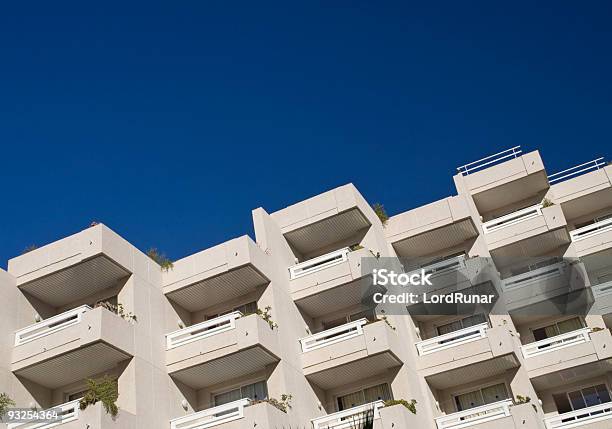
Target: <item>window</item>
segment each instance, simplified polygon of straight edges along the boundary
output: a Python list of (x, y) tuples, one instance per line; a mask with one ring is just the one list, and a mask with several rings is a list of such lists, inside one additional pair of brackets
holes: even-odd
[(262, 400), (268, 398), (267, 386), (266, 381), (261, 381), (255, 383), (242, 386), (223, 393), (214, 395), (214, 407), (242, 399)]
[(609, 402), (611, 401), (610, 394), (605, 384), (601, 384), (573, 391), (553, 395), (554, 401), (560, 414)]
[(337, 398), (338, 408), (341, 411), (380, 400), (388, 400), (392, 399), (392, 396), (389, 384), (385, 383), (347, 394)]
[(87, 389), (85, 389), (80, 391), (72, 393), (67, 395), (67, 402), (71, 402), (84, 397), (84, 396), (87, 391)]
[(561, 258), (557, 257), (547, 259), (527, 265), (511, 269), (511, 276), (514, 276), (523, 274), (548, 266), (561, 262)]
[(374, 309), (367, 309), (362, 311), (344, 316), (340, 318), (328, 321), (322, 323), (324, 331), (336, 327), (355, 321), (359, 320), (364, 318), (372, 321), (376, 320)]
[(204, 319), (209, 320), (237, 311), (239, 311), (244, 315), (256, 313), (257, 309), (257, 302), (253, 301), (233, 308), (233, 309), (214, 314), (207, 315)]
[[(555, 323), (541, 328), (533, 329), (533, 333), (535, 341), (539, 341), (559, 335), (571, 332), (580, 329), (584, 327), (582, 322), (580, 318), (576, 317)], [(549, 345), (545, 345), (541, 347), (546, 347)]]
[(500, 383), (473, 391), (455, 396), (455, 401), (458, 411), (462, 411), (476, 407), (508, 399), (508, 393), (504, 383)]
[(442, 335), (473, 326), (487, 322), (486, 315), (479, 313), (447, 324), (441, 325), (436, 328), (438, 333), (438, 335)]

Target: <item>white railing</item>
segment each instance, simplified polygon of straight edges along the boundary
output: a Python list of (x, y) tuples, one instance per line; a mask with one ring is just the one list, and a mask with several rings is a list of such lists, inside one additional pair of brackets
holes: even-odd
[(522, 352), (524, 357), (527, 358), (559, 350), (560, 349), (578, 344), (581, 344), (590, 341), (590, 335), (591, 329), (587, 327), (563, 334), (542, 340), (527, 344), (522, 346)]
[(331, 414), (311, 420), (314, 429), (351, 429), (365, 421), (365, 417), (368, 412), (372, 412), (374, 420), (380, 418), (380, 408), (384, 407), (384, 401), (377, 401), (371, 403), (352, 408)]
[(422, 356), (439, 351), (464, 344), (484, 338), (486, 338), (486, 331), (488, 327), (488, 323), (483, 323), (442, 335), (429, 339), (421, 341), (416, 343), (418, 354)]
[(612, 294), (612, 281), (607, 282), (595, 285), (594, 284), (591, 288), (593, 293), (593, 295), (596, 299), (605, 296)]
[(508, 149), (462, 166), (456, 168), (458, 172), (463, 175), (467, 175), (476, 170), (479, 170), (485, 167), (490, 165), (499, 163), (509, 158), (515, 158), (521, 155), (522, 151), (519, 146), (515, 146), (515, 147)]
[(359, 319), (359, 320), (320, 332), (301, 339), (300, 340), (302, 351), (306, 352), (333, 344), (358, 336), (363, 335), (363, 326), (368, 323), (367, 319)]
[(573, 241), (578, 241), (601, 233), (612, 230), (612, 218), (608, 218), (601, 221), (570, 231), (570, 236)]
[(455, 413), (450, 414), (446, 416), (435, 418), (438, 429), (455, 429), (466, 428), (479, 425), (485, 422), (510, 416), (510, 408), (512, 404), (512, 400), (508, 399), (507, 400), (496, 402)]
[(205, 429), (242, 418), (244, 417), (244, 408), (250, 404), (249, 398), (236, 401), (208, 409), (182, 417), (173, 419), (170, 422), (171, 429)]
[(542, 204), (538, 204), (533, 206), (525, 208), (489, 221), (483, 223), (483, 229), (484, 233), (489, 233), (505, 227), (519, 223), (532, 218), (537, 217), (542, 215)]
[(527, 286), (545, 280), (562, 276), (566, 263), (564, 262), (561, 262), (549, 265), (518, 275), (507, 278), (503, 280), (503, 285), (505, 290), (512, 290)]
[(73, 325), (80, 323), (82, 316), (85, 312), (89, 311), (93, 308), (85, 305), (79, 307), (41, 321), (35, 324), (19, 330), (15, 334), (15, 346), (17, 346), (37, 339), (48, 335)]
[(189, 327), (178, 330), (166, 335), (166, 345), (168, 350), (182, 345), (234, 329), (236, 325), (236, 319), (242, 317), (242, 312), (236, 311), (213, 319), (205, 321)]
[(79, 419), (79, 405), (80, 399), (50, 408), (49, 410), (57, 410), (57, 419), (53, 421), (36, 423), (11, 423), (7, 425), (7, 429), (46, 429), (61, 425)]
[(585, 172), (597, 170), (606, 165), (603, 157), (601, 157), (590, 161), (570, 168), (550, 175), (548, 177), (549, 183), (551, 184), (563, 181), (581, 174)]
[(347, 247), (309, 260), (295, 265), (289, 268), (290, 275), (290, 279), (295, 279), (324, 269), (347, 261), (350, 249)]
[[(600, 405), (593, 406), (570, 412), (560, 414), (556, 416), (545, 418), (544, 421), (547, 429), (556, 429), (560, 428), (567, 429), (576, 427), (605, 420), (612, 418), (612, 402), (608, 402)], [(612, 423), (611, 425), (606, 425), (606, 427), (612, 427)]]
[(424, 274), (432, 274), (431, 278), (443, 274), (447, 272), (454, 271), (465, 268), (466, 264), (465, 259), (465, 255), (460, 255), (451, 258), (445, 259), (441, 261), (423, 266)]

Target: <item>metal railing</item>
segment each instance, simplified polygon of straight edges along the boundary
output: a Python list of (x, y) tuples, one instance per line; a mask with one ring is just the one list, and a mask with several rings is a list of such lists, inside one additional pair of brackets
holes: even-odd
[(521, 288), (545, 280), (562, 276), (566, 263), (564, 262), (559, 262), (554, 264), (549, 265), (518, 275), (507, 278), (503, 280), (503, 285), (504, 289), (509, 291)]
[(425, 340), (416, 343), (416, 347), (419, 355), (421, 356), (436, 352), (485, 338), (488, 326), (487, 322), (441, 335)]
[(380, 418), (380, 410), (384, 405), (384, 401), (377, 401), (371, 403), (355, 407), (311, 420), (314, 429), (350, 429), (364, 422), (366, 414), (367, 413), (372, 411), (374, 419)]
[(595, 299), (603, 297), (612, 294), (612, 281), (602, 283), (598, 284), (591, 287)]
[(501, 401), (468, 409), (463, 411), (454, 413), (441, 417), (435, 418), (438, 429), (455, 429), (466, 428), (476, 426), (488, 421), (495, 420), (501, 418), (507, 417), (511, 415), (510, 410), (512, 403), (511, 399)]
[(484, 233), (489, 233), (511, 225), (519, 223), (529, 219), (537, 217), (542, 215), (542, 204), (538, 204), (511, 213), (491, 220), (483, 223), (483, 229)]
[(14, 345), (17, 346), (51, 334), (76, 324), (80, 323), (83, 314), (93, 309), (87, 305), (84, 305), (65, 312), (19, 330), (15, 334), (15, 341)]
[(590, 336), (591, 328), (587, 327), (563, 334), (552, 337), (542, 340), (527, 344), (522, 346), (523, 357), (528, 358), (562, 349), (571, 346), (585, 343), (590, 341)]
[(166, 346), (168, 350), (186, 344), (227, 331), (234, 329), (236, 325), (236, 319), (242, 317), (242, 312), (236, 311), (231, 313), (212, 319), (199, 323), (195, 325), (178, 330), (166, 335)]
[(350, 248), (346, 247), (309, 260), (295, 265), (289, 268), (290, 275), (290, 279), (295, 279), (327, 268), (347, 261)]
[[(612, 401), (598, 405), (584, 408), (570, 412), (560, 414), (553, 417), (544, 418), (545, 425), (547, 429), (572, 428), (605, 420), (612, 418)], [(606, 427), (612, 427), (612, 423), (611, 425), (606, 425)]]
[(606, 165), (603, 157), (598, 158), (590, 161), (570, 168), (547, 176), (550, 184), (557, 183), (571, 178), (579, 175), (583, 173), (598, 170), (602, 167)]
[(170, 422), (170, 429), (204, 429), (213, 427), (225, 423), (239, 419), (244, 418), (244, 408), (250, 404), (250, 399), (243, 399), (211, 408), (179, 418), (172, 419)]
[(32, 423), (27, 422), (21, 423), (11, 423), (7, 425), (7, 429), (46, 429), (58, 426), (79, 419), (79, 405), (80, 399), (50, 408), (49, 410), (57, 410), (57, 418), (46, 422)]
[(570, 231), (570, 236), (573, 241), (578, 241), (598, 234), (612, 230), (612, 218), (608, 218), (589, 225)]
[(488, 166), (500, 163), (504, 161), (509, 158), (515, 158), (522, 155), (522, 151), (519, 146), (514, 146), (516, 147), (511, 148), (464, 165), (457, 168), (458, 173), (464, 176)]
[(301, 346), (303, 352), (307, 352), (313, 350), (343, 341), (347, 340), (347, 339), (363, 335), (363, 328), (368, 322), (366, 318), (352, 322), (314, 334), (304, 338), (300, 339)]

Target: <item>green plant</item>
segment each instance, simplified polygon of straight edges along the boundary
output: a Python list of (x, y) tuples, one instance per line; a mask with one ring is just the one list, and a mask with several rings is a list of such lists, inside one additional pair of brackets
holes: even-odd
[(372, 205), (373, 210), (380, 220), (383, 226), (385, 226), (389, 218), (383, 205), (379, 203), (376, 203)]
[(605, 330), (603, 329), (605, 328), (598, 327), (594, 327), (590, 330), (593, 332), (597, 332)]
[(251, 401), (251, 405), (259, 403), (268, 403), (281, 411), (285, 413), (292, 407), (290, 403), (292, 399), (292, 394), (282, 394), (280, 400), (273, 398), (269, 398), (261, 400), (257, 400)]
[(34, 250), (38, 249), (38, 246), (34, 244), (31, 244), (24, 248), (21, 254), (23, 254), (22, 255), (30, 252)]
[(544, 208), (549, 207), (554, 205), (554, 203), (547, 198), (544, 198), (541, 203), (543, 209)]
[(349, 248), (351, 251), (355, 251), (363, 249), (364, 247), (359, 244), (354, 244), (350, 246), (349, 247)]
[(517, 405), (522, 404), (530, 403), (531, 402), (531, 398), (528, 396), (516, 395), (516, 399), (515, 402)]
[(397, 329), (393, 326), (391, 324), (388, 320), (387, 316), (383, 316), (379, 319), (382, 320), (393, 330), (395, 330)]
[(80, 410), (85, 410), (88, 406), (101, 402), (106, 412), (114, 418), (118, 413), (118, 408), (116, 404), (119, 395), (118, 392), (118, 385), (117, 380), (105, 375), (101, 380), (89, 379), (86, 380), (88, 390), (80, 401), (79, 406)]
[(106, 309), (121, 317), (129, 322), (137, 322), (137, 317), (133, 313), (125, 311), (123, 304), (119, 303), (115, 305), (107, 301), (102, 301), (97, 303), (96, 303), (95, 307), (101, 307)]
[(410, 399), (412, 400), (408, 401), (404, 399), (396, 399), (398, 400), (392, 399), (394, 400), (390, 400), (384, 401), (384, 406), (402, 405), (403, 406), (407, 408), (411, 413), (416, 414), (416, 407), (417, 401), (414, 399)]
[(15, 406), (15, 402), (5, 393), (0, 393), (0, 419), (4, 416), (10, 406)]
[(168, 272), (170, 270), (174, 268), (173, 262), (163, 253), (159, 252), (157, 248), (151, 248), (145, 253), (161, 267), (162, 271)]
[(271, 308), (270, 306), (266, 306), (264, 310), (259, 309), (259, 308), (256, 310), (256, 314), (261, 317), (264, 321), (266, 321), (272, 330), (278, 327), (278, 324), (271, 319), (271, 315), (270, 312)]

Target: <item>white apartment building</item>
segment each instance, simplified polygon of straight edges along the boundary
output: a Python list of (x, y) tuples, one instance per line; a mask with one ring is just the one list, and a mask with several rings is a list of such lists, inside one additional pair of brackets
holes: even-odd
[[(390, 217), (384, 225), (366, 200), (351, 183), (268, 214), (262, 207), (252, 211), (255, 237), (241, 236), (176, 261), (167, 271), (102, 223), (9, 260), (7, 272), (0, 270), (0, 387), (21, 409), (62, 409), (59, 420), (47, 423), (10, 423), (11, 428), (111, 429), (273, 429), (278, 428), (351, 429), (366, 410), (373, 413), (375, 429), (528, 429), (612, 429), (612, 167), (600, 159), (549, 175), (538, 151), (524, 153), (517, 147), (460, 167), (453, 180), (458, 194)], [(475, 286), (469, 274), (457, 285), (457, 273), (479, 272), (478, 261), (491, 260), (495, 268), (490, 282), (505, 295), (494, 307), (466, 314), (392, 313), (364, 305), (363, 290), (371, 280), (363, 261), (394, 257), (421, 262), (418, 268), (434, 273), (436, 288), (469, 288)], [(82, 409), (79, 405), (88, 380), (106, 376), (117, 381), (119, 414), (113, 418), (99, 402)], [(528, 305), (541, 306), (564, 301), (561, 313), (516, 311)], [(572, 310), (573, 300), (562, 301), (568, 291), (591, 301), (588, 311)], [(120, 304), (138, 320), (116, 314), (98, 303)], [(399, 401), (416, 401), (416, 415)]]

